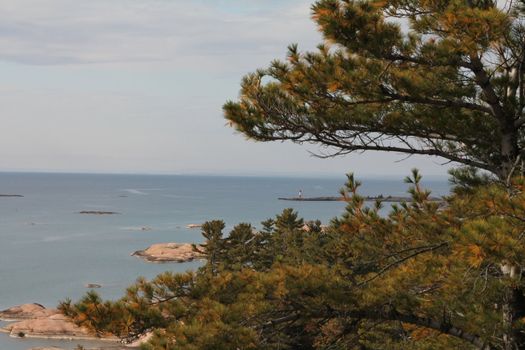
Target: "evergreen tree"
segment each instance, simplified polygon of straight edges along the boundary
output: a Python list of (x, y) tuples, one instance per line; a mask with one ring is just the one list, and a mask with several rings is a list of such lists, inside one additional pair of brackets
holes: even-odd
[[(525, 281), (523, 277), (525, 217), (525, 179), (514, 178), (510, 188), (495, 184), (452, 195), (445, 204), (430, 200), (430, 193), (421, 186), (419, 172), (414, 172), (407, 180), (411, 201), (394, 206), (388, 215), (379, 215), (381, 202), (367, 208), (359, 194), (359, 183), (351, 174), (343, 192), (348, 200), (345, 213), (323, 230), (309, 231), (299, 225), (302, 221), (292, 210), (286, 210), (274, 219), (266, 221), (262, 232), (254, 232), (250, 225), (240, 224), (223, 238), (220, 222), (203, 226), (203, 233), (207, 238), (207, 263), (196, 272), (183, 274), (163, 273), (151, 281), (140, 280), (128, 289), (126, 296), (115, 302), (104, 302), (92, 291), (77, 303), (63, 302), (60, 309), (78, 323), (103, 334), (114, 334), (128, 339), (151, 329), (155, 329), (155, 337), (143, 348), (152, 350), (207, 349), (482, 349), (522, 349), (525, 345)], [(210, 227), (216, 227), (215, 235), (210, 235)], [(220, 255), (211, 246), (220, 247)]]
[[(468, 167), (454, 170), (455, 191), (442, 202), (432, 201), (416, 169), (406, 180), (411, 200), (394, 205), (387, 215), (380, 215), (381, 200), (368, 207), (359, 192), (360, 184), (351, 173), (341, 194), (347, 203), (346, 211), (324, 228), (317, 222), (305, 222), (291, 208), (264, 222), (260, 231), (248, 224), (239, 224), (225, 235), (223, 221), (211, 221), (203, 225), (204, 245), (194, 247), (205, 254), (206, 262), (198, 271), (181, 274), (166, 272), (149, 281), (140, 278), (118, 302), (103, 301), (92, 291), (75, 303), (65, 300), (59, 310), (79, 324), (91, 328), (100, 335), (113, 334), (130, 340), (151, 329), (155, 335), (143, 348), (147, 350), (212, 349), (356, 349), (484, 349), (525, 350), (525, 244), (525, 181), (522, 158), (525, 94), (523, 87), (525, 47), (523, 2), (504, 5), (489, 1), (319, 0), (313, 6), (313, 15), (327, 41), (315, 53), (300, 53), (295, 45), (290, 48), (288, 63), (278, 62), (244, 79), (240, 102), (225, 104), (226, 117), (243, 133), (258, 140), (292, 140), (296, 142), (316, 142), (332, 147), (338, 154), (361, 150), (391, 151), (440, 156)], [(489, 183), (487, 174), (477, 174), (481, 168), (506, 181)]]
[(209, 271), (214, 274), (217, 273), (218, 265), (218, 261), (220, 261), (225, 253), (224, 249), (223, 232), (222, 232), (225, 226), (224, 222), (220, 220), (215, 220), (204, 223), (202, 227), (202, 234), (207, 241), (198, 249), (195, 245), (193, 249), (205, 254), (207, 256), (209, 263), (207, 266), (209, 267)]
[(297, 45), (289, 46), (287, 62), (275, 61), (269, 67), (248, 75), (242, 81), (241, 97), (238, 102), (229, 102), (224, 106), (225, 116), (237, 130), (258, 141), (289, 140), (299, 143), (319, 143), (333, 150), (332, 156), (357, 151), (387, 151), (436, 156), (468, 166), (484, 169), (495, 174), (501, 179), (507, 179), (511, 174), (524, 171), (523, 160), (525, 93), (524, 89), (525, 35), (523, 1), (513, 2), (450, 0), (445, 1), (381, 0), (360, 1), (338, 0), (319, 0), (312, 7), (312, 16), (324, 36), (324, 41), (315, 52), (299, 52)]

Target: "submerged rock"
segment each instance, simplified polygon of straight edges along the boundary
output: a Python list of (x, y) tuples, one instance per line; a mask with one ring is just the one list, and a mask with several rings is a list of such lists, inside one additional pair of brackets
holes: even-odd
[(119, 214), (121, 213), (110, 211), (101, 211), (83, 210), (85, 211), (80, 211), (79, 214), (83, 214), (98, 215), (114, 215)]
[(193, 228), (201, 228), (202, 226), (202, 224), (190, 224), (186, 225), (186, 228), (192, 229)]
[(191, 243), (157, 243), (159, 244), (154, 244), (144, 250), (140, 250), (133, 253), (131, 255), (140, 257), (149, 262), (186, 262), (205, 257), (202, 253), (195, 251)]
[(130, 231), (149, 231), (153, 230), (153, 228), (149, 226), (127, 226), (126, 227), (122, 227), (118, 228), (121, 230)]

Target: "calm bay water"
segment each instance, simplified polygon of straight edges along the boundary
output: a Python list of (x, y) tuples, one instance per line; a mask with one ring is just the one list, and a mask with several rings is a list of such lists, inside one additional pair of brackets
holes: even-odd
[[(182, 271), (198, 268), (199, 262), (176, 264), (151, 264), (129, 255), (133, 252), (158, 242), (202, 242), (199, 229), (187, 229), (186, 225), (213, 219), (223, 219), (229, 229), (239, 222), (249, 222), (260, 228), (260, 222), (277, 214), (285, 208), (292, 207), (305, 219), (319, 219), (325, 223), (343, 212), (345, 204), (341, 202), (280, 202), (277, 197), (293, 197), (301, 190), (305, 196), (336, 196), (346, 178), (332, 179), (230, 177), (200, 176), (46, 174), (12, 173), (0, 173), (0, 194), (21, 194), (22, 198), (0, 197), (0, 310), (21, 303), (37, 302), (49, 307), (55, 307), (58, 301), (68, 297), (75, 300), (85, 293), (87, 283), (96, 283), (104, 286), (97, 290), (103, 297), (115, 299), (121, 296), (126, 288), (139, 276), (150, 278), (163, 271)], [(400, 179), (363, 179), (362, 195), (404, 195), (407, 187)], [(0, 335), (0, 350), (24, 350), (37, 345), (54, 345), (72, 349), (78, 342), (19, 340)], [(423, 183), (437, 195), (447, 194), (448, 190), (447, 180), (443, 179)], [(121, 214), (103, 216), (78, 214), (83, 210), (115, 211)], [(144, 226), (151, 230), (141, 230)]]

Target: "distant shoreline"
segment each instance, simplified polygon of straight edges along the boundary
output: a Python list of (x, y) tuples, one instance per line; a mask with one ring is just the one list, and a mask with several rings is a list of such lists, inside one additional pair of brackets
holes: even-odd
[[(8, 175), (12, 174), (17, 175), (64, 175), (97, 176), (136, 176), (173, 177), (192, 177), (207, 178), (211, 177), (224, 178), (258, 178), (263, 179), (268, 178), (273, 179), (277, 178), (288, 179), (323, 180), (339, 180), (343, 183), (346, 179), (344, 172), (336, 173), (315, 174), (307, 176), (303, 174), (276, 173), (256, 174), (207, 173), (209, 172), (195, 173), (171, 173), (127, 172), (107, 172), (57, 171), (18, 171), (0, 170), (0, 175)], [(407, 174), (392, 175), (367, 174), (357, 174), (359, 179), (366, 181), (399, 181), (401, 184), (403, 179)], [(423, 182), (427, 181), (432, 182), (448, 182), (449, 175), (429, 174), (424, 176)]]
[[(320, 197), (279, 197), (278, 200), (291, 201), (346, 201), (349, 199), (341, 196), (322, 196)], [(412, 200), (412, 198), (403, 196), (363, 196), (364, 201), (371, 201), (394, 202), (407, 202)], [(431, 197), (427, 200), (438, 202), (444, 201), (444, 199), (439, 197)]]

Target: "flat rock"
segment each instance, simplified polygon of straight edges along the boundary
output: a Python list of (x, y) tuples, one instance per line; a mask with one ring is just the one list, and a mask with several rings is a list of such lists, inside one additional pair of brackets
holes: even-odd
[(98, 338), (86, 328), (77, 326), (75, 323), (68, 319), (63, 315), (59, 314), (56, 314), (46, 317), (23, 320), (6, 325), (2, 330), (14, 337), (31, 337), (44, 338), (67, 339), (91, 339)]
[(0, 312), (1, 318), (5, 320), (17, 320), (16, 322), (12, 322), (0, 328), (0, 332), (9, 333), (10, 336), (15, 337), (46, 338), (57, 339), (113, 340), (119, 340), (115, 337), (100, 338), (88, 329), (84, 327), (80, 327), (61, 313), (56, 309), (46, 309), (43, 305), (36, 304), (26, 304), (15, 306)]
[(132, 254), (133, 256), (137, 256), (151, 262), (186, 262), (202, 258), (204, 254), (194, 251), (192, 243), (159, 243), (152, 245), (146, 249), (137, 251)]
[(0, 319), (8, 321), (16, 321), (30, 319), (46, 317), (59, 313), (57, 309), (46, 309), (43, 305), (35, 303), (25, 304), (14, 306), (5, 310), (0, 311)]
[[(129, 350), (124, 347), (120, 346), (114, 346), (94, 347), (96, 348), (89, 347), (85, 347), (84, 345), (83, 349), (88, 350)], [(34, 347), (27, 350), (65, 350), (67, 349), (52, 346), (50, 347)]]
[[(129, 349), (123, 346), (115, 345), (107, 345), (109, 346), (95, 347), (88, 347), (84, 346), (83, 349), (86, 350), (129, 350)], [(27, 350), (66, 350), (66, 349), (53, 346), (49, 347), (34, 347)]]

